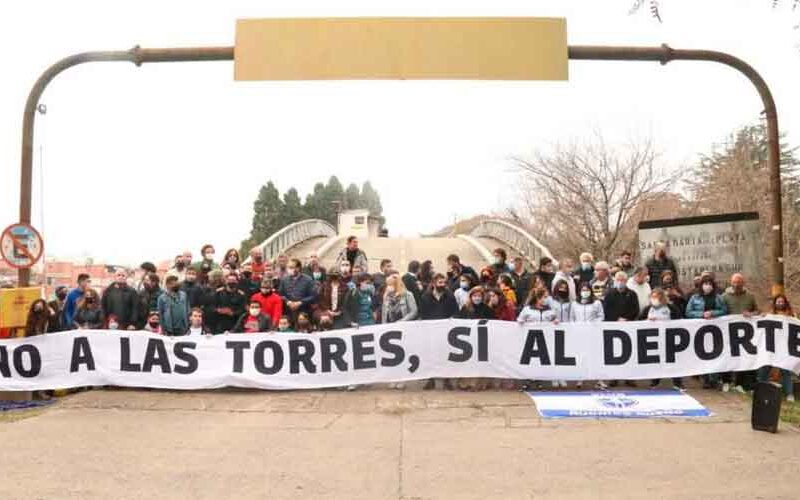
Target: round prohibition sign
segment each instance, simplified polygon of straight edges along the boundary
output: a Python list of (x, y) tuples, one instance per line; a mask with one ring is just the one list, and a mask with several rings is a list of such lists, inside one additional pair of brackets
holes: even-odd
[(0, 254), (5, 261), (12, 267), (19, 269), (26, 269), (31, 267), (39, 261), (43, 254), (43, 241), (41, 235), (36, 229), (29, 225), (21, 223), (17, 223), (10, 226), (5, 229), (0, 236)]

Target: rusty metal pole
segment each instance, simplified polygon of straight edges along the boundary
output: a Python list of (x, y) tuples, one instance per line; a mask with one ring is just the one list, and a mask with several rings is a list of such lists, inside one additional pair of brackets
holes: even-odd
[[(773, 281), (772, 294), (783, 293), (784, 284), (782, 213), (779, 137), (776, 107), (770, 91), (765, 81), (750, 65), (735, 57), (725, 53), (713, 51), (672, 49), (666, 45), (659, 47), (594, 46), (569, 46), (569, 59), (580, 60), (654, 61), (664, 64), (674, 60), (690, 60), (719, 62), (739, 70), (754, 84), (763, 102), (768, 134), (768, 166), (770, 173), (770, 183), (772, 227), (771, 269)], [(20, 191), (20, 222), (30, 223), (33, 140), (35, 114), (39, 99), (48, 83), (57, 75), (68, 68), (86, 62), (115, 61), (127, 61), (140, 65), (146, 62), (210, 61), (233, 60), (234, 47), (167, 48), (161, 49), (142, 49), (137, 46), (128, 51), (90, 52), (70, 56), (54, 64), (41, 75), (30, 92), (24, 111)], [(29, 270), (19, 270), (19, 286), (27, 286), (29, 279)]]
[[(137, 46), (127, 51), (99, 51), (74, 54), (57, 62), (44, 71), (35, 83), (30, 92), (25, 105), (23, 119), (20, 184), (19, 222), (31, 224), (32, 172), (35, 116), (40, 97), (53, 78), (68, 68), (87, 62), (130, 62), (139, 66), (143, 63), (158, 62), (177, 62), (233, 60), (234, 47), (206, 47), (184, 48), (144, 49)], [(18, 274), (18, 287), (29, 286), (30, 269), (19, 269)]]
[(776, 106), (770, 90), (765, 81), (755, 69), (745, 62), (729, 54), (716, 51), (673, 49), (666, 45), (659, 47), (587, 46), (569, 46), (569, 59), (581, 60), (656, 61), (664, 65), (671, 61), (678, 60), (710, 61), (720, 63), (736, 69), (746, 76), (756, 88), (763, 103), (767, 129), (768, 153), (768, 167), (770, 178), (771, 214), (771, 272), (773, 283), (771, 292), (773, 296), (784, 292), (783, 226), (782, 221), (782, 197), (779, 132)]

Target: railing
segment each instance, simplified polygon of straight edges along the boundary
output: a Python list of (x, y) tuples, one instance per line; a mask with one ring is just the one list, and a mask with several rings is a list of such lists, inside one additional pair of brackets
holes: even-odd
[(299, 244), (310, 239), (320, 237), (333, 237), (337, 235), (336, 229), (326, 221), (318, 219), (307, 219), (289, 225), (275, 233), (257, 247), (261, 249), (265, 260), (271, 261), (282, 253)]
[(537, 265), (540, 258), (544, 256), (554, 258), (549, 250), (525, 230), (519, 227), (505, 221), (492, 219), (481, 222), (471, 233), (471, 236), (477, 238), (491, 238), (499, 241), (507, 245), (517, 252), (532, 264)]

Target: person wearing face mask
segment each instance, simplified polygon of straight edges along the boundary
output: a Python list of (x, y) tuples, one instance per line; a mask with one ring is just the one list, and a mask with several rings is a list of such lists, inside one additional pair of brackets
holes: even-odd
[(158, 298), (164, 292), (160, 285), (160, 280), (157, 274), (151, 273), (146, 275), (143, 281), (143, 287), (139, 295), (139, 310), (138, 319), (140, 328), (144, 326), (145, 320), (150, 311), (157, 310)]
[(559, 271), (555, 273), (555, 275), (552, 280), (550, 291), (552, 294), (555, 290), (555, 284), (560, 280), (566, 281), (569, 289), (569, 299), (572, 301), (576, 300), (577, 296), (576, 289), (577, 285), (573, 273), (574, 262), (571, 258), (566, 258), (561, 261)]
[(319, 294), (326, 279), (326, 269), (320, 265), (318, 258), (316, 253), (311, 253), (308, 258), (306, 267), (303, 268), (303, 274), (311, 277), (315, 285), (315, 290), (317, 294)]
[(194, 263), (193, 266), (198, 273), (203, 272), (209, 273), (209, 272), (220, 269), (219, 263), (214, 262), (215, 252), (213, 245), (207, 244), (201, 248), (200, 254), (203, 259)]
[[(639, 317), (641, 310), (638, 297), (636, 293), (628, 288), (629, 279), (625, 273), (620, 271), (615, 274), (614, 279), (614, 288), (607, 293), (603, 301), (604, 313), (605, 321), (634, 321)], [(624, 381), (625, 385), (629, 387), (636, 387), (635, 381)], [(614, 380), (610, 382), (609, 386), (616, 387), (620, 381)]]
[(663, 271), (670, 270), (676, 276), (678, 276), (678, 272), (674, 260), (667, 256), (666, 242), (659, 242), (655, 244), (654, 255), (646, 261), (645, 265), (651, 274), (651, 280), (650, 285), (653, 287), (662, 287), (660, 280)]
[(293, 323), (296, 324), (297, 316), (301, 311), (310, 314), (311, 310), (311, 306), (317, 302), (317, 296), (315, 289), (313, 280), (309, 277), (301, 273), (302, 265), (298, 259), (291, 259), (288, 264), (287, 269), (287, 274), (280, 282), (278, 293), (284, 301), (284, 307)]
[(334, 323), (333, 318), (330, 313), (324, 312), (319, 315), (318, 326), (318, 331), (322, 332), (334, 330)]
[(51, 318), (57, 314), (52, 310), (43, 299), (37, 299), (30, 306), (27, 318), (25, 330), (25, 336), (28, 337), (44, 334), (50, 332)]
[(214, 310), (216, 314), (216, 323), (213, 332), (215, 334), (232, 331), (239, 317), (244, 314), (246, 305), (248, 300), (238, 286), (238, 279), (235, 274), (230, 274), (225, 279), (225, 286), (217, 289), (215, 295), (214, 306)]
[(202, 297), (204, 289), (203, 285), (199, 284), (197, 278), (197, 272), (191, 267), (186, 270), (184, 281), (181, 284), (181, 290), (186, 294), (190, 310), (196, 307), (202, 307)]
[(159, 315), (157, 311), (151, 311), (147, 316), (143, 330), (152, 333), (158, 334), (162, 334)]
[(248, 299), (250, 298), (259, 291), (260, 282), (255, 281), (251, 265), (250, 263), (245, 263), (240, 266), (239, 279), (239, 287)]
[(492, 261), (491, 268), (495, 276), (499, 276), (510, 271), (509, 267), (507, 263), (507, 252), (502, 248), (497, 248), (492, 251)]
[(462, 275), (459, 280), (459, 287), (454, 291), (454, 295), (456, 300), (460, 311), (462, 309), (468, 300), (471, 291), (475, 284), (471, 275)]
[(569, 322), (571, 317), (571, 307), (572, 303), (570, 300), (568, 283), (562, 279), (558, 279), (555, 283), (553, 296), (548, 298), (548, 304), (550, 308), (554, 313), (557, 322)]
[[(769, 366), (763, 366), (757, 370), (757, 378), (758, 382), (766, 382), (770, 380), (770, 372), (773, 370), (779, 370), (780, 374), (780, 380), (784, 395), (789, 402), (795, 402), (793, 379), (793, 375), (792, 371)], [(779, 294), (774, 297), (772, 301), (772, 314), (791, 317), (792, 318), (796, 317), (788, 299), (784, 294)]]
[(669, 302), (678, 313), (679, 318), (683, 318), (686, 306), (686, 298), (677, 282), (676, 276), (669, 269), (661, 273), (661, 280), (662, 288), (664, 291)]
[(318, 322), (322, 314), (328, 314), (331, 318), (333, 322), (332, 329), (339, 329), (347, 327), (343, 317), (342, 308), (346, 294), (350, 289), (347, 284), (342, 281), (341, 275), (337, 272), (328, 273), (328, 278), (323, 288), (320, 296), (318, 312)]
[[(570, 322), (600, 322), (604, 321), (603, 300), (597, 299), (592, 286), (588, 283), (583, 283), (579, 290), (579, 299), (572, 303), (570, 310)], [(598, 380), (595, 385), (595, 389), (600, 390), (607, 390), (607, 384), (602, 380)], [(578, 382), (579, 387), (582, 384)]]
[(493, 311), (487, 304), (485, 298), (485, 291), (483, 287), (479, 286), (474, 286), (467, 293), (467, 299), (454, 318), (463, 319), (494, 319), (495, 316)]
[(356, 287), (348, 291), (344, 298), (344, 302), (342, 306), (343, 312), (343, 322), (349, 327), (369, 326), (375, 324), (375, 291), (371, 275), (362, 272), (356, 279)]
[(105, 322), (105, 317), (100, 306), (100, 300), (98, 294), (94, 289), (88, 288), (85, 292), (83, 297), (78, 303), (77, 310), (72, 323), (73, 328), (78, 329), (103, 329)]
[(165, 277), (174, 276), (178, 278), (179, 282), (183, 282), (185, 278), (185, 274), (187, 267), (183, 258), (183, 255), (177, 255), (174, 260), (174, 265), (166, 272)]
[(272, 319), (267, 315), (263, 313), (260, 302), (254, 299), (250, 301), (247, 312), (241, 315), (231, 332), (238, 333), (250, 333), (269, 332), (272, 327)]
[(260, 306), (262, 313), (271, 319), (272, 323), (270, 329), (277, 327), (277, 320), (283, 316), (283, 301), (279, 295), (274, 292), (272, 281), (268, 279), (264, 279), (261, 283), (259, 291), (252, 296), (251, 301), (257, 302)]
[(168, 336), (179, 336), (184, 335), (188, 328), (189, 307), (186, 294), (182, 290), (177, 276), (168, 276), (165, 283), (166, 289), (165, 293), (160, 295), (157, 302), (157, 310), (161, 320), (162, 332)]
[(230, 248), (225, 254), (222, 264), (229, 266), (231, 270), (235, 271), (238, 270), (241, 264), (239, 252), (234, 248)]
[(128, 275), (126, 269), (118, 268), (115, 272), (115, 281), (104, 290), (101, 301), (102, 308), (106, 317), (115, 316), (119, 324), (119, 328), (125, 330), (135, 330), (139, 322), (140, 307), (138, 294), (127, 282)]
[(649, 302), (650, 295), (652, 291), (649, 281), (649, 275), (647, 267), (637, 267), (634, 275), (630, 277), (627, 283), (627, 288), (635, 293), (636, 293), (640, 309), (639, 314), (642, 312)]
[[(552, 283), (556, 273), (553, 270), (553, 260), (549, 257), (542, 257), (539, 262), (539, 268), (534, 274), (534, 278), (539, 278), (548, 291), (552, 289)], [(526, 299), (528, 295), (524, 295)]]
[(439, 273), (433, 276), (432, 287), (422, 295), (419, 309), (420, 319), (428, 320), (452, 318), (459, 310), (457, 302), (454, 295), (447, 286), (447, 279), (445, 275)]
[[(687, 303), (685, 314), (685, 318), (696, 319), (711, 319), (723, 316), (727, 314), (725, 302), (717, 290), (716, 284), (711, 276), (706, 276), (701, 278), (699, 290), (691, 296)], [(709, 389), (719, 386), (723, 392), (729, 392), (731, 379), (730, 373), (712, 373), (703, 376), (703, 389)]]
[(65, 286), (58, 286), (55, 290), (54, 299), (47, 304), (55, 313), (51, 318), (48, 330), (50, 332), (55, 332), (62, 331), (64, 327), (62, 320), (63, 311), (68, 292), (68, 288)]
[(588, 252), (580, 253), (579, 260), (579, 265), (574, 272), (574, 275), (579, 283), (590, 282), (594, 279), (594, 264), (593, 266), (594, 257)]
[(305, 313), (299, 313), (297, 319), (296, 332), (309, 334), (314, 332), (314, 328), (309, 316)]
[[(649, 302), (639, 317), (640, 320), (644, 320), (661, 322), (676, 319), (680, 319), (680, 315), (677, 310), (670, 304), (664, 290), (657, 288), (650, 293)], [(680, 391), (686, 390), (681, 377), (676, 377), (672, 379), (673, 389)], [(661, 379), (653, 379), (650, 384), (650, 389), (656, 389), (660, 385)]]
[(473, 268), (463, 264), (460, 261), (460, 257), (455, 254), (451, 254), (447, 257), (446, 261), (448, 269), (447, 273), (448, 283), (448, 287), (455, 292), (459, 289), (463, 277), (470, 277), (470, 282), (474, 283), (479, 277)]
[(413, 294), (407, 291), (399, 275), (391, 275), (387, 278), (381, 308), (381, 323), (387, 324), (402, 321), (410, 321), (416, 319), (418, 312), (417, 306)]

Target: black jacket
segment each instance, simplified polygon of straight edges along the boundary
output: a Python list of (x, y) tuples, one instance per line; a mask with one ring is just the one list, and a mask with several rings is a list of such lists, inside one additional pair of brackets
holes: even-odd
[(661, 275), (663, 271), (670, 270), (676, 278), (678, 277), (676, 263), (669, 257), (667, 257), (663, 260), (658, 260), (652, 257), (646, 261), (645, 265), (648, 269), (648, 273), (650, 277), (650, 284), (653, 289), (661, 287)]
[[(269, 315), (264, 314), (260, 313), (258, 317), (258, 332), (270, 332), (272, 324), (272, 320)], [(244, 333), (244, 324), (246, 320), (249, 315), (249, 312), (245, 312), (244, 314), (240, 316), (237, 322), (232, 331), (232, 332), (237, 333)]]
[(412, 293), (417, 304), (421, 304), (422, 292), (418, 285), (419, 281), (416, 277), (409, 273), (406, 273), (402, 276), (402, 280), (407, 290)]
[(140, 305), (138, 318), (138, 326), (140, 329), (144, 327), (148, 316), (151, 311), (157, 311), (157, 301), (159, 296), (163, 293), (163, 289), (159, 288), (149, 289), (145, 287), (139, 292), (139, 305)]
[(446, 289), (441, 297), (437, 300), (432, 290), (425, 292), (422, 296), (419, 308), (419, 313), (420, 319), (425, 320), (443, 319), (450, 318), (457, 314), (459, 310), (456, 298), (450, 290)]
[(452, 292), (460, 288), (460, 279), (462, 276), (469, 275), (473, 283), (473, 285), (478, 283), (479, 279), (477, 274), (474, 269), (470, 267), (465, 265), (460, 265), (460, 271), (456, 273), (450, 270), (447, 274), (448, 286)]
[(458, 319), (494, 319), (495, 315), (492, 309), (484, 303), (473, 305), (471, 310), (465, 305), (458, 311), (454, 317)]
[(543, 281), (545, 286), (547, 290), (552, 290), (552, 284), (556, 273), (546, 272), (539, 270), (533, 274), (534, 278), (539, 277)]
[(122, 285), (115, 283), (105, 289), (101, 301), (101, 305), (106, 318), (112, 315), (116, 317), (120, 329), (127, 329), (130, 325), (139, 326), (139, 319), (140, 309), (138, 293), (131, 287), (126, 284)]
[(632, 321), (637, 319), (639, 315), (639, 308), (638, 299), (636, 293), (629, 289), (621, 291), (614, 288), (607, 293), (603, 301), (605, 321), (616, 321), (622, 318)]
[[(523, 274), (519, 275), (512, 271), (511, 276), (514, 282), (515, 293), (517, 298), (517, 304), (520, 306), (526, 302), (529, 293), (534, 279), (532, 274), (526, 270), (523, 270)], [(520, 310), (522, 307), (518, 307)]]
[[(247, 300), (244, 293), (238, 289), (230, 291), (226, 287), (222, 287), (216, 290), (214, 306), (216, 317), (213, 333), (221, 333), (227, 331), (232, 331), (239, 317), (244, 314)], [(215, 311), (221, 308), (231, 308), (232, 314), (228, 315)]]
[(195, 307), (203, 307), (203, 299), (204, 287), (194, 282), (184, 281), (181, 285), (181, 289), (187, 295), (188, 305), (190, 310)]

